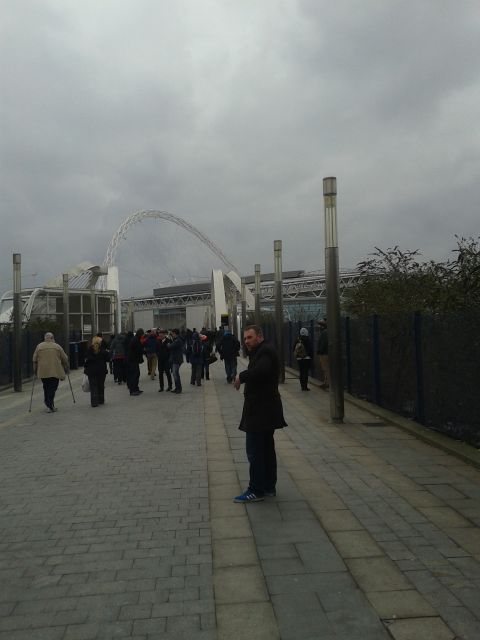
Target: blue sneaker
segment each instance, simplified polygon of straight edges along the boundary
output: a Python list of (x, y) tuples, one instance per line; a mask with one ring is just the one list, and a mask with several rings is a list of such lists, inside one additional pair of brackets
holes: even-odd
[(240, 495), (235, 497), (233, 501), (236, 503), (247, 503), (263, 501), (265, 497), (261, 496), (258, 496), (253, 492), (247, 489), (245, 492)]

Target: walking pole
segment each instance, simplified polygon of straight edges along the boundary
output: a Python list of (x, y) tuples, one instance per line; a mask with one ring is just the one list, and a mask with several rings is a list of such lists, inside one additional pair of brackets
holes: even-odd
[(72, 393), (73, 403), (76, 403), (75, 398), (71, 382), (70, 377), (68, 372), (66, 372), (67, 377), (69, 382), (71, 393)]
[(31, 412), (32, 407), (33, 395), (35, 383), (35, 379), (36, 377), (34, 373), (33, 377), (33, 381), (31, 395), (30, 401), (29, 412)]

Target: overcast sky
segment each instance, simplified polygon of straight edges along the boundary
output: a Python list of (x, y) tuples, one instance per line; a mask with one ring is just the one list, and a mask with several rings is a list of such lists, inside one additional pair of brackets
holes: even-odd
[[(128, 216), (142, 209), (164, 210), (188, 220), (215, 242), (242, 273), (251, 273), (257, 261), (264, 271), (273, 271), (273, 239), (283, 239), (285, 269), (323, 270), (323, 176), (337, 175), (340, 268), (352, 267), (377, 246), (421, 250), (425, 258), (444, 259), (455, 246), (455, 235), (478, 236), (480, 191), (480, 10), (478, 0), (77, 0), (2, 0), (0, 10), (1, 158), (0, 292), (11, 288), (12, 252), (22, 252), (24, 286), (40, 285), (80, 261), (102, 262), (112, 234)], [(117, 254), (122, 296), (149, 294), (156, 284), (207, 276), (222, 264), (200, 241), (170, 222), (147, 220), (130, 228)]]

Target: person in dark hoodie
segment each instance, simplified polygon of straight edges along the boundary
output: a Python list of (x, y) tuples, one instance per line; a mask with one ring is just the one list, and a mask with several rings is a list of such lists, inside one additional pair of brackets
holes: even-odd
[(158, 329), (157, 348), (156, 352), (158, 361), (159, 383), (159, 392), (164, 392), (164, 374), (166, 377), (168, 386), (167, 391), (172, 391), (172, 380), (170, 362), (170, 354), (168, 346), (172, 341), (165, 329)]
[(126, 373), (125, 352), (125, 334), (119, 332), (112, 340), (110, 344), (110, 348), (111, 360), (113, 364), (113, 368), (114, 380), (120, 385), (127, 381)]
[(137, 396), (144, 392), (139, 389), (140, 369), (139, 365), (143, 362), (143, 355), (144, 351), (142, 341), (144, 334), (144, 329), (139, 328), (129, 343), (127, 355), (128, 367), (128, 385), (131, 396)]
[(227, 383), (232, 383), (237, 375), (237, 358), (239, 354), (240, 344), (237, 338), (232, 333), (228, 327), (226, 327), (223, 336), (219, 342), (217, 350), (220, 354), (221, 359), (224, 361)]
[(168, 348), (170, 355), (170, 363), (175, 387), (171, 392), (178, 394), (182, 393), (182, 386), (179, 372), (181, 364), (183, 363), (183, 357), (184, 343), (180, 336), (180, 333), (178, 329), (172, 329), (172, 342), (168, 344)]
[(200, 339), (200, 334), (194, 329), (191, 339), (191, 351), (190, 355), (191, 373), (191, 378), (190, 383), (193, 385), (201, 386), (201, 377), (204, 359), (203, 348), (203, 344)]
[(311, 366), (313, 355), (313, 348), (309, 336), (307, 328), (304, 327), (300, 329), (300, 334), (294, 345), (293, 351), (299, 368), (299, 379), (302, 392), (303, 391), (309, 391), (308, 384), (308, 380), (309, 370)]

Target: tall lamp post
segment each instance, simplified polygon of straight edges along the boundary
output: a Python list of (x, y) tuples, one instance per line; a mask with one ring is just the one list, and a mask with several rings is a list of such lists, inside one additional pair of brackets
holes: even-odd
[(261, 265), (257, 263), (254, 268), (255, 280), (255, 324), (259, 327), (261, 322), (260, 313), (260, 269)]
[(247, 324), (246, 315), (246, 310), (247, 306), (246, 299), (246, 290), (245, 277), (241, 277), (241, 324), (240, 337), (240, 341), (243, 346), (242, 348), (243, 356), (246, 357), (246, 348), (243, 342), (243, 333)]
[(89, 269), (91, 273), (90, 278), (89, 286), (90, 290), (91, 310), (91, 339), (98, 333), (97, 300), (96, 291), (95, 287), (99, 277), (108, 275), (108, 267), (102, 266), (94, 266)]
[(13, 372), (14, 390), (19, 392), (22, 391), (22, 372), (21, 349), (22, 325), (21, 290), (21, 253), (14, 253), (13, 256), (13, 342), (14, 346), (13, 353)]
[(275, 282), (275, 317), (277, 344), (277, 350), (280, 363), (279, 381), (284, 384), (285, 380), (284, 346), (283, 341), (283, 301), (282, 278), (282, 240), (274, 240), (274, 260)]
[(70, 352), (69, 328), (69, 295), (68, 288), (69, 274), (64, 272), (63, 277), (63, 323), (64, 345), (64, 350), (68, 357)]
[(332, 423), (342, 423), (344, 416), (344, 397), (341, 352), (340, 307), (338, 242), (336, 204), (337, 186), (335, 177), (328, 177), (323, 179), (323, 186), (325, 217), (325, 260), (327, 307), (328, 349), (330, 376), (330, 415)]

